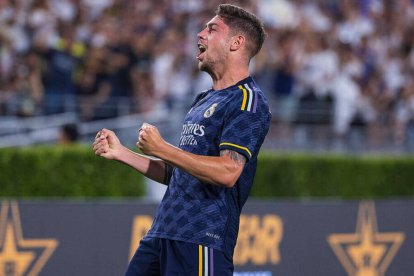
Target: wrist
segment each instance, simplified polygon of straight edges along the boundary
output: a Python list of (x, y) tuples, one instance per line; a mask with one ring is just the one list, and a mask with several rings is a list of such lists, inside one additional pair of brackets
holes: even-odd
[(170, 162), (176, 157), (176, 153), (174, 153), (174, 149), (176, 149), (176, 147), (175, 147), (170, 144), (166, 142), (163, 142), (158, 148), (156, 155), (156, 157), (157, 157), (165, 161)]
[(127, 152), (128, 154), (129, 148), (128, 150), (125, 146), (121, 145), (118, 150), (115, 151), (114, 156), (114, 160), (119, 161), (123, 161), (123, 158), (126, 157)]

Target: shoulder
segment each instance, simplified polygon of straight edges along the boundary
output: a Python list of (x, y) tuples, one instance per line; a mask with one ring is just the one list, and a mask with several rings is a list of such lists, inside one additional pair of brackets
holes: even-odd
[(211, 91), (209, 90), (205, 90), (203, 91), (196, 95), (196, 96), (191, 106), (192, 107), (198, 102), (207, 96), (207, 94)]
[(265, 111), (269, 111), (268, 105), (268, 101), (265, 95), (259, 87), (250, 77), (247, 81), (239, 83), (229, 89), (228, 93), (230, 94), (229, 97), (232, 100), (230, 105), (242, 112), (246, 112), (254, 114), (260, 110)]

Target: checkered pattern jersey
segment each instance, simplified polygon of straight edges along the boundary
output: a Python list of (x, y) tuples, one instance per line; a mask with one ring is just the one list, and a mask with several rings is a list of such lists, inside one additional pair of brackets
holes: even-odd
[(179, 147), (184, 150), (198, 155), (219, 156), (221, 151), (226, 149), (238, 152), (246, 157), (246, 164), (240, 176), (233, 188), (226, 188), (204, 183), (182, 170), (175, 168), (164, 197), (158, 208), (153, 224), (147, 235), (151, 237), (156, 237), (195, 243), (220, 250), (232, 257), (237, 238), (240, 214), (251, 188), (257, 164), (257, 155), (269, 128), (271, 117), (267, 100), (252, 78), (248, 77), (235, 85), (222, 90), (209, 90), (198, 95), (184, 120)]

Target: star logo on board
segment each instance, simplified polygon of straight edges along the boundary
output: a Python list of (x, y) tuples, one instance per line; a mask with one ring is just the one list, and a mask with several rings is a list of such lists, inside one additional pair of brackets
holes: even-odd
[(25, 239), (23, 235), (18, 206), (16, 202), (8, 202), (6, 201), (2, 203), (0, 218), (0, 275), (26, 275), (33, 276), (38, 275), (58, 245), (58, 241), (55, 239)]
[(383, 276), (388, 267), (392, 261), (403, 242), (406, 235), (402, 232), (379, 232), (376, 217), (374, 202), (362, 202), (359, 207), (356, 231), (355, 233), (332, 234), (328, 236), (328, 241), (337, 257), (345, 269), (349, 276)]

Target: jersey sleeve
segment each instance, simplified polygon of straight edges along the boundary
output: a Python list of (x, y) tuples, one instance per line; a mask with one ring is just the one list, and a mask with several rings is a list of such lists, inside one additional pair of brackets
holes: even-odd
[(222, 150), (229, 149), (237, 152), (245, 156), (248, 161), (259, 149), (269, 128), (270, 118), (269, 110), (267, 105), (261, 101), (260, 96), (257, 92), (246, 89), (250, 86), (240, 86), (240, 89), (228, 105), (228, 109), (225, 118), (219, 146), (220, 151)]

